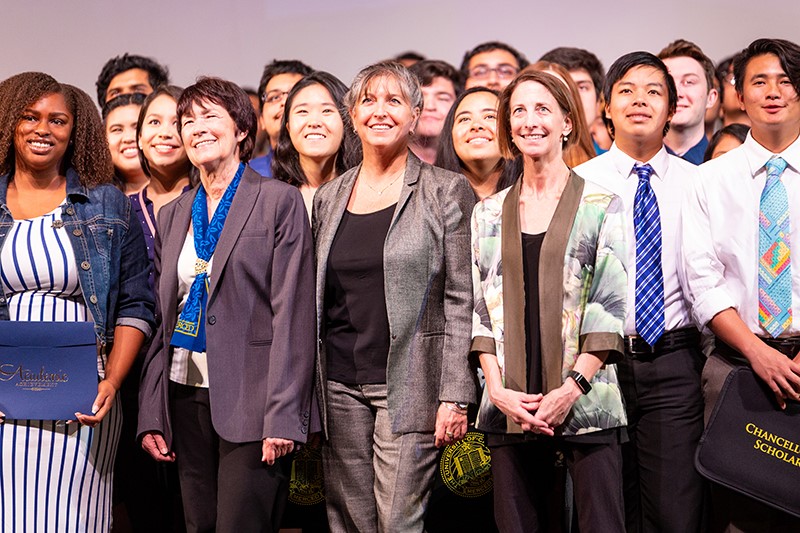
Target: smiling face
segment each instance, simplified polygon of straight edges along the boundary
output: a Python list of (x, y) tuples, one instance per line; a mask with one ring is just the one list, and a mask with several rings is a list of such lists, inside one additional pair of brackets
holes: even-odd
[(351, 118), (357, 134), (365, 148), (371, 147), (377, 149), (401, 150), (407, 147), (410, 133), (415, 127), (420, 113), (418, 108), (412, 108), (410, 103), (404, 95), (397, 80), (391, 77), (384, 76), (373, 80), (360, 97), (351, 112)]
[(468, 166), (473, 162), (489, 160), (493, 167), (500, 161), (501, 157), (496, 136), (496, 127), (498, 98), (492, 93), (482, 91), (465, 96), (458, 106), (455, 113), (452, 134), (455, 152), (461, 161)]
[(264, 91), (265, 95), (261, 113), (261, 119), (262, 125), (268, 136), (273, 147), (275, 146), (280, 130), (280, 125), (284, 110), (286, 99), (292, 88), (303, 76), (295, 73), (278, 74), (269, 79)]
[(746, 66), (742, 83), (742, 93), (738, 95), (741, 109), (745, 111), (752, 122), (753, 132), (757, 136), (760, 130), (785, 130), (789, 136), (796, 135), (800, 122), (800, 104), (796, 90), (782, 66), (778, 57), (773, 54), (765, 54), (751, 58)]
[(606, 105), (606, 113), (613, 123), (617, 144), (629, 141), (648, 142), (659, 145), (663, 143), (664, 128), (670, 118), (668, 88), (663, 73), (654, 67), (642, 65), (633, 67), (612, 87), (610, 100)]
[(561, 158), (563, 136), (572, 132), (572, 120), (565, 115), (559, 106), (555, 98), (546, 87), (536, 81), (525, 81), (516, 87), (509, 100), (509, 119), (512, 141), (526, 158)]
[(678, 99), (676, 111), (670, 123), (673, 127), (683, 129), (704, 127), (706, 109), (716, 104), (717, 91), (713, 88), (709, 89), (702, 65), (696, 60), (690, 57), (680, 56), (667, 58), (663, 60), (675, 82)]
[(181, 117), (181, 137), (187, 154), (192, 164), (203, 170), (212, 170), (218, 168), (227, 168), (239, 164), (239, 143), (246, 138), (246, 133), (238, 130), (231, 116), (224, 107), (208, 101), (193, 103), (190, 112)]
[(62, 165), (62, 161), (68, 148), (74, 123), (74, 116), (70, 111), (62, 94), (53, 93), (44, 96), (39, 100), (27, 106), (21, 115), (16, 127), (14, 139), (15, 159), (17, 167), (36, 172), (59, 171)]
[(171, 96), (163, 94), (154, 99), (147, 108), (138, 142), (141, 149), (150, 166), (151, 170), (158, 174), (169, 168), (188, 165), (188, 158), (177, 129), (177, 104)]
[(287, 128), (293, 145), (301, 157), (307, 157), (317, 159), (324, 159), (336, 155), (342, 143), (344, 126), (337, 105), (326, 88), (318, 83), (304, 88), (296, 93), (293, 98), (291, 107), (287, 113)]
[(136, 130), (140, 106), (134, 104), (117, 107), (108, 113), (105, 123), (105, 129), (113, 164), (118, 173), (122, 177), (141, 173), (141, 168), (136, 139)]
[(150, 84), (148, 71), (138, 68), (133, 68), (118, 74), (112, 78), (106, 91), (106, 96), (105, 101), (107, 102), (112, 99), (123, 94), (140, 93), (138, 94), (148, 95), (153, 92), (153, 88)]
[(447, 114), (456, 98), (455, 89), (451, 80), (443, 77), (435, 77), (430, 85), (421, 87), (423, 98), (423, 108), (416, 131), (417, 135), (424, 137), (438, 137), (441, 133)]

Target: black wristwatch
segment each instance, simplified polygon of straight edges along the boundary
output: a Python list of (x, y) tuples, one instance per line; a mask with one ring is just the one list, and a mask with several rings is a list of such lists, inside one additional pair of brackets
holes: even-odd
[(571, 377), (576, 383), (581, 391), (584, 395), (589, 393), (592, 387), (590, 383), (581, 373), (574, 370), (572, 370), (568, 373), (568, 377)]

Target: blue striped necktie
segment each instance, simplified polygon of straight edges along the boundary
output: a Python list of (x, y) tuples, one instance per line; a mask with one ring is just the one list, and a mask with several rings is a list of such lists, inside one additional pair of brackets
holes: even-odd
[(774, 156), (766, 163), (767, 173), (766, 183), (760, 198), (759, 234), (759, 322), (772, 337), (777, 337), (792, 324), (792, 290), (790, 248), (790, 224), (787, 192), (780, 178), (788, 164), (783, 158)]
[(635, 164), (633, 168), (639, 179), (634, 201), (634, 226), (636, 245), (635, 315), (635, 324), (637, 332), (649, 345), (654, 346), (665, 330), (664, 294), (664, 285), (661, 259), (662, 251), (662, 236), (658, 203), (650, 183), (653, 169), (649, 164), (641, 165)]

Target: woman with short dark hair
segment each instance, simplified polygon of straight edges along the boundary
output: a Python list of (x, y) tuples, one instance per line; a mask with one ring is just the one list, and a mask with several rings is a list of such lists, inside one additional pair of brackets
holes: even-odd
[(245, 165), (253, 150), (257, 119), (247, 94), (234, 83), (216, 78), (202, 78), (183, 92), (177, 104), (178, 129), (190, 161), (200, 172), (200, 184), (161, 210), (156, 245), (156, 299), (162, 319), (144, 365), (140, 398), (139, 433), (143, 447), (156, 461), (177, 461), (188, 531), (277, 531), (288, 494), (290, 454), (296, 443), (304, 443), (313, 423), (311, 405), (314, 354), (313, 251), (306, 211), (298, 190), (278, 180), (266, 179)]

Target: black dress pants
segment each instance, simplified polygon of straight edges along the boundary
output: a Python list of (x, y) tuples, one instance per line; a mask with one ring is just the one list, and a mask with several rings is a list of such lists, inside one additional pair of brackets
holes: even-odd
[(209, 532), (254, 533), (278, 531), (288, 495), (292, 455), (281, 457), (271, 467), (261, 461), (262, 442), (232, 443), (219, 437), (212, 426), (208, 389), (193, 387), (171, 383), (171, 398), (174, 440), (173, 445), (177, 460), (187, 531), (191, 533)]
[(567, 530), (563, 513), (564, 499), (562, 473), (556, 468), (557, 457), (562, 456), (573, 480), (575, 505), (580, 533), (622, 533), (624, 529), (620, 449), (616, 442), (600, 444), (581, 444), (566, 442), (560, 439), (542, 438), (514, 444), (490, 446), (494, 487), (494, 508), (496, 525), (501, 533), (556, 533)]
[(691, 533), (704, 530), (706, 523), (708, 488), (694, 466), (695, 451), (703, 430), (703, 397), (701, 389), (701, 375), (704, 359), (699, 347), (681, 349), (652, 356), (646, 356), (633, 359), (628, 356), (617, 365), (620, 384), (626, 402), (629, 442), (623, 445), (624, 485), (626, 516), (627, 533), (654, 532)]

